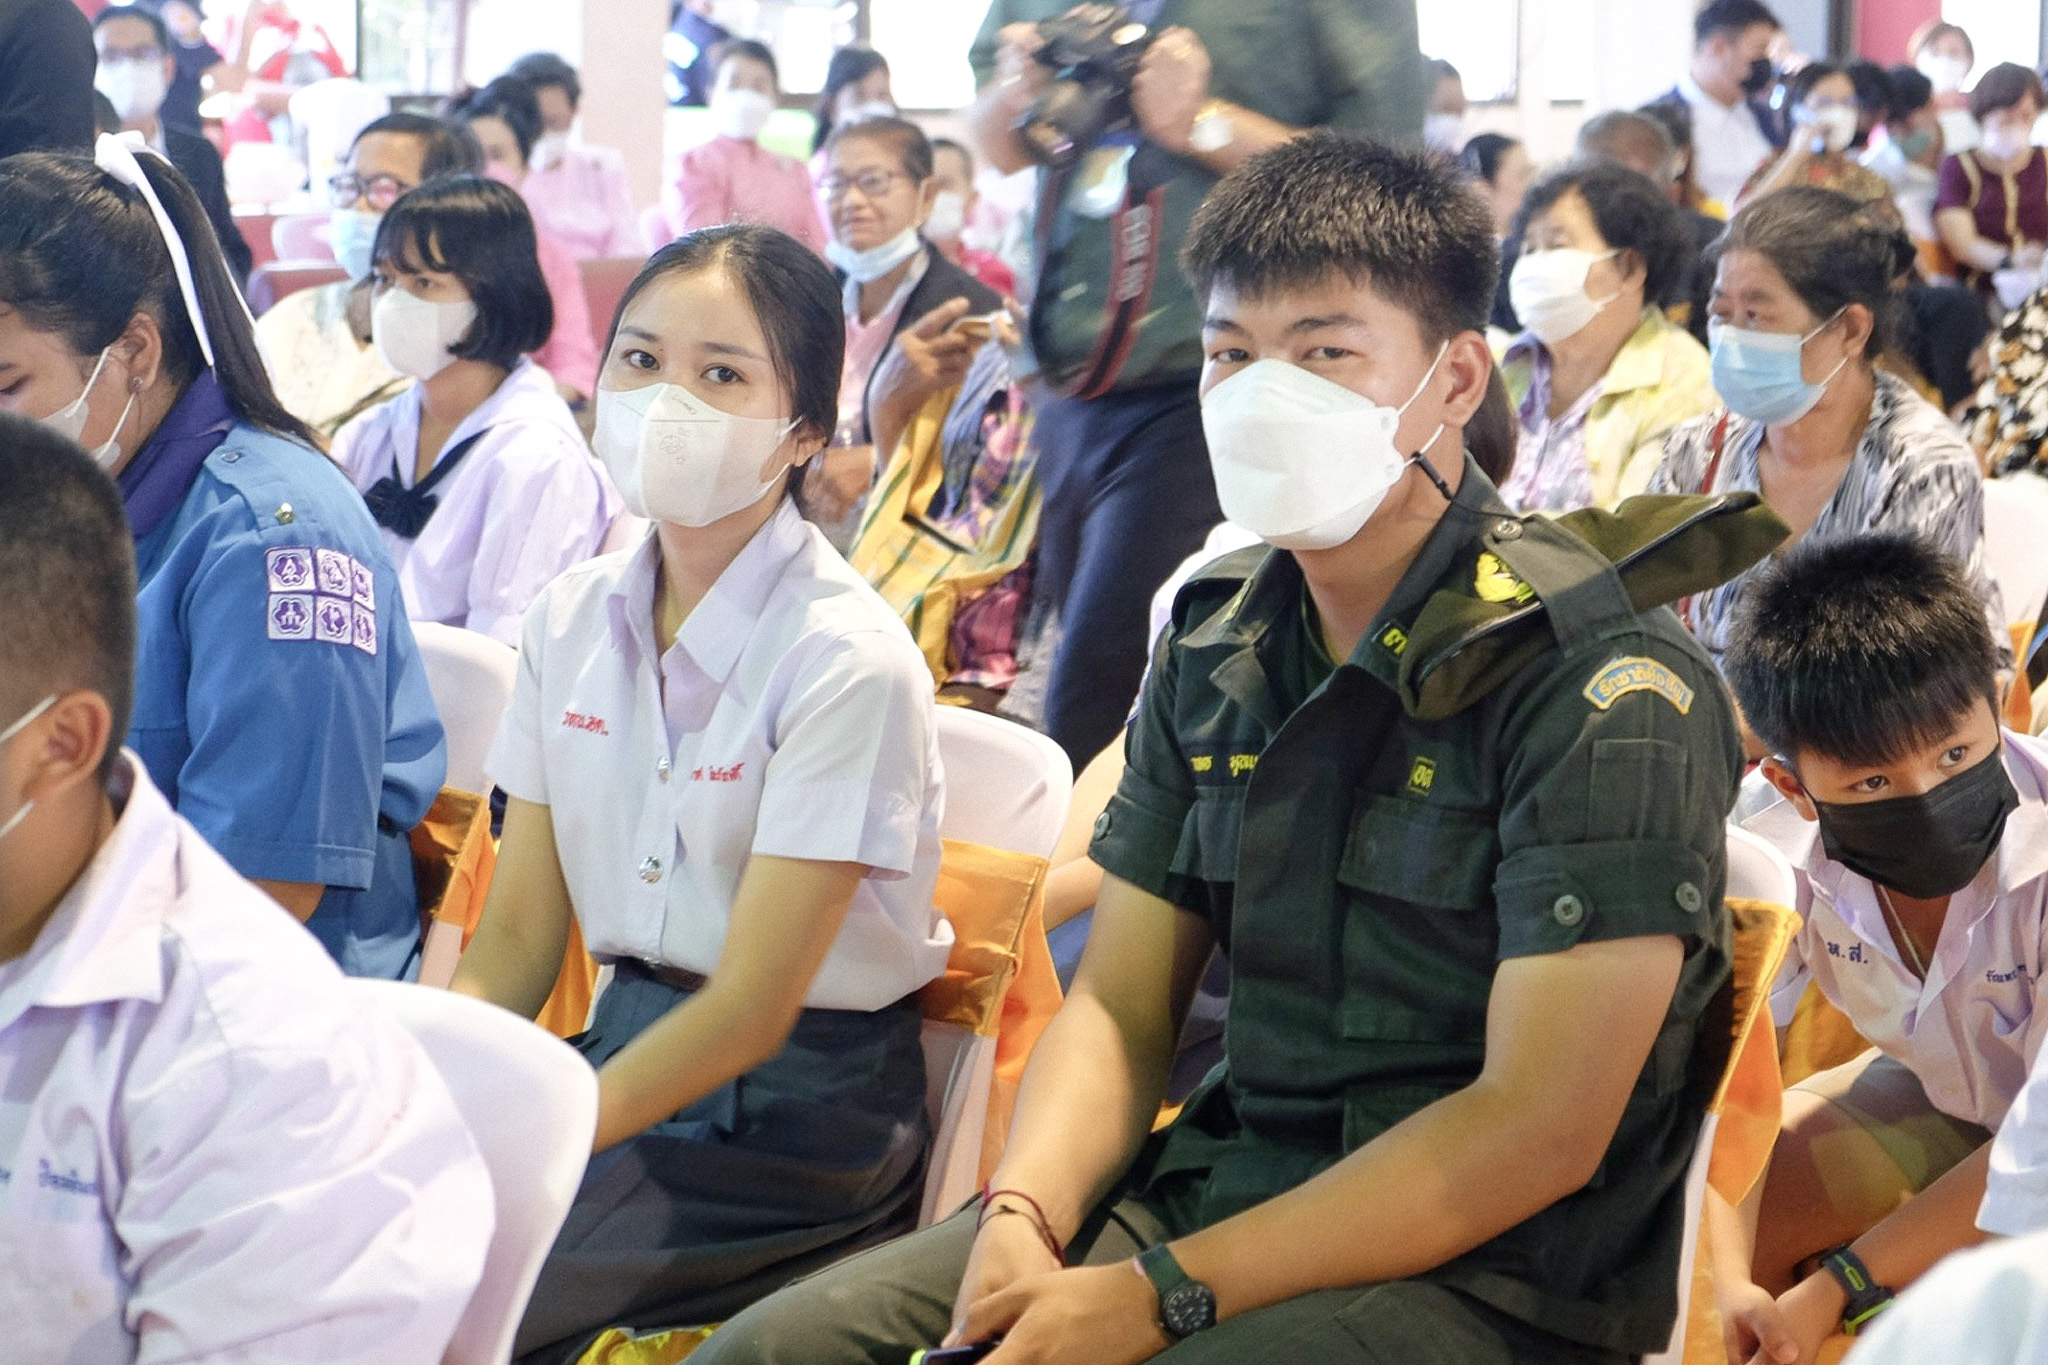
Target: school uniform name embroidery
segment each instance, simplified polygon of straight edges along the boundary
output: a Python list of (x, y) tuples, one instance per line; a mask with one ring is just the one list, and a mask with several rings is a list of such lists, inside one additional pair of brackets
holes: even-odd
[(733, 782), (741, 779), (744, 762), (723, 766), (709, 766), (693, 768), (692, 781)]
[(1859, 943), (1851, 944), (1845, 951), (1840, 943), (1830, 940), (1826, 944), (1828, 957), (1841, 958), (1853, 963), (1863, 963), (1866, 959), (1863, 945)]
[(38, 1158), (38, 1186), (78, 1195), (97, 1197), (101, 1192), (100, 1182), (94, 1180), (86, 1180), (80, 1177), (75, 1168), (66, 1173), (59, 1173), (53, 1170), (46, 1158)]
[(601, 736), (609, 736), (609, 729), (602, 718), (566, 710), (562, 723), (562, 727)]
[(337, 551), (299, 547), (281, 547), (266, 551), (266, 635), (270, 640), (347, 645), (373, 657), (377, 654), (377, 626), (374, 608), (374, 571), (349, 555)]
[(1695, 696), (1694, 689), (1688, 685), (1671, 669), (1656, 660), (1640, 656), (1631, 656), (1613, 661), (1585, 686), (1582, 695), (1597, 709), (1604, 712), (1626, 695), (1636, 692), (1650, 692), (1666, 700), (1682, 715), (1688, 714)]

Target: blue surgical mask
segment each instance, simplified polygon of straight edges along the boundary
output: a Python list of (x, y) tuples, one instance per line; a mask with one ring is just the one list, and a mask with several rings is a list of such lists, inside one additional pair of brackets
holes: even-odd
[(347, 272), (351, 282), (359, 282), (370, 275), (373, 264), (373, 247), (382, 215), (350, 208), (340, 208), (332, 211), (330, 222), (330, 245), (335, 259)]
[(1847, 356), (1819, 383), (1808, 383), (1803, 376), (1803, 346), (1841, 316), (1840, 311), (1805, 335), (1756, 331), (1710, 321), (1712, 384), (1731, 412), (1769, 426), (1787, 425), (1804, 417), (1818, 404), (1828, 386), (1847, 363)]
[[(0, 732), (0, 747), (10, 742), (52, 706), (57, 699), (55, 693), (46, 697), (18, 719)], [(0, 840), (4, 838), (18, 827), (34, 809), (35, 801), (29, 800), (24, 802), (15, 812), (0, 823)]]

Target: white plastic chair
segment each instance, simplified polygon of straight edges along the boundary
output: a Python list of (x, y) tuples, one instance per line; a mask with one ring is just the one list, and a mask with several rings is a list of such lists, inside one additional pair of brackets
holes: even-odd
[[(1683, 1365), (1690, 1296), (1694, 1280), (1700, 1225), (1705, 1205), (1710, 1163), (1720, 1115), (1710, 1111), (1703, 1120), (1684, 1186), (1684, 1226), (1677, 1285), (1678, 1310), (1671, 1340), (1665, 1351), (1643, 1357), (1643, 1365)], [(1727, 898), (1760, 901), (1789, 908), (1796, 906), (1797, 882), (1794, 868), (1775, 846), (1751, 831), (1731, 825), (1727, 828)]]
[(1985, 551), (1988, 571), (1999, 589), (2008, 624), (2034, 626), (2048, 600), (2048, 554), (2043, 554), (2043, 543), (2048, 540), (2048, 481), (2036, 475), (2023, 473), (1984, 482)]
[[(1047, 737), (1011, 721), (959, 707), (939, 707), (937, 735), (946, 782), (946, 805), (940, 832), (946, 838), (1045, 857), (1051, 856), (1065, 820), (1074, 777), (1065, 752)], [(920, 1226), (927, 1226), (953, 1211), (976, 1190), (992, 1085), (997, 1039), (976, 1034), (962, 1025), (926, 1020), (921, 1031), (928, 1076), (927, 1109), (935, 1137), (921, 1207)]]
[(487, 1166), (493, 1187), (496, 1221), (479, 1284), (443, 1357), (443, 1365), (504, 1365), (510, 1358), (515, 1332), (543, 1263), (579, 1187), (595, 1132), (598, 1093), (595, 1072), (572, 1048), (517, 1015), (468, 997), (399, 982), (355, 978), (350, 987), (396, 1019), (418, 1040), (445, 1082)]
[(484, 764), (505, 708), (511, 697), (517, 673), (517, 652), (482, 633), (431, 622), (414, 622), (412, 627), (428, 677), (429, 684), (448, 739), (448, 764), (445, 785), (481, 795), (489, 790)]

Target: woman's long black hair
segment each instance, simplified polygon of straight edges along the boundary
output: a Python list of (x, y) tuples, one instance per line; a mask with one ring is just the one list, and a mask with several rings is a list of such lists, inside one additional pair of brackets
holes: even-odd
[[(207, 367), (168, 250), (143, 194), (79, 156), (31, 152), (0, 160), (0, 304), (18, 311), (33, 330), (60, 335), (75, 354), (94, 356), (116, 341), (139, 312), (155, 318), (162, 336), (165, 370), (182, 391)], [(186, 247), (195, 291), (204, 312), (216, 378), (236, 415), (251, 425), (318, 449), (314, 435), (279, 403), (258, 352), (251, 324), (206, 215), (183, 175), (152, 153), (142, 152), (136, 157)]]

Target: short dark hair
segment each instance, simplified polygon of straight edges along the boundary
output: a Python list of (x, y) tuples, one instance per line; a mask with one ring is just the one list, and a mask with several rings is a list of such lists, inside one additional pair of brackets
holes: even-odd
[(422, 180), (451, 175), (474, 175), (482, 173), (485, 163), (481, 149), (474, 135), (461, 123), (418, 113), (401, 111), (385, 115), (364, 126), (351, 143), (351, 151), (366, 137), (374, 134), (406, 136), (418, 139), (423, 145)]
[(94, 89), (92, 93), (96, 132), (101, 134), (118, 135), (123, 131), (123, 121), (109, 98), (100, 90)]
[(1908, 53), (1917, 58), (1921, 51), (1944, 37), (1954, 37), (1961, 40), (1974, 65), (1976, 55), (1973, 43), (1964, 29), (1956, 24), (1937, 19), (1924, 22), (1909, 38)]
[(1917, 262), (1917, 249), (1898, 223), (1890, 200), (1862, 201), (1836, 191), (1810, 186), (1791, 186), (1759, 197), (1740, 210), (1710, 251), (1715, 261), (1733, 249), (1752, 251), (1765, 256), (1815, 317), (1828, 320), (1852, 304), (1861, 304), (1873, 314), (1873, 333), (1863, 359), (1870, 364), (1894, 344), (1899, 333), (1900, 300), (1893, 284)]
[(1509, 149), (1521, 145), (1516, 138), (1494, 132), (1483, 132), (1473, 136), (1464, 145), (1458, 159), (1461, 166), (1468, 174), (1491, 185), (1496, 180), (1501, 160)]
[[(165, 372), (182, 389), (208, 367), (163, 235), (143, 195), (82, 156), (26, 152), (0, 161), (0, 304), (19, 311), (32, 330), (58, 335), (75, 355), (94, 356), (116, 341), (138, 313), (149, 313), (162, 333)], [(174, 167), (151, 151), (137, 150), (137, 161), (182, 241), (214, 358), (213, 372), (234, 413), (245, 422), (312, 447), (318, 446), (310, 431), (280, 404), (257, 349), (253, 327), (208, 218), (190, 184)]]
[(843, 88), (858, 83), (876, 71), (890, 69), (887, 59), (873, 49), (858, 47), (844, 47), (835, 51), (829, 60), (826, 78), (820, 91), (815, 109), (815, 127), (812, 148), (814, 153), (824, 147), (835, 129), (833, 106)]
[(1774, 13), (1759, 0), (1714, 0), (1697, 13), (1694, 22), (1695, 46), (1702, 46), (1718, 35), (1737, 36), (1755, 26), (1766, 25), (1775, 30), (1783, 27)]
[(975, 172), (977, 163), (973, 153), (966, 145), (951, 138), (943, 137), (930, 138), (935, 163), (938, 151), (947, 150), (956, 153), (966, 162), (970, 178)]
[(496, 117), (507, 125), (519, 146), (522, 160), (530, 161), (533, 147), (540, 137), (543, 127), (537, 99), (531, 86), (517, 77), (501, 75), (482, 87), (451, 99), (446, 108), (447, 115), (466, 123), (483, 117)]
[(773, 52), (767, 45), (756, 40), (740, 38), (729, 40), (717, 45), (715, 69), (723, 67), (726, 62), (734, 58), (742, 58), (756, 62), (766, 67), (776, 85), (780, 88), (779, 66)]
[(2040, 76), (2027, 66), (2007, 62), (1993, 66), (1980, 77), (1968, 96), (1969, 113), (1980, 122), (1993, 113), (2016, 106), (2023, 100), (2031, 96), (2038, 106), (2048, 103)]
[(1844, 68), (1851, 80), (1860, 110), (1878, 122), (1888, 117), (1893, 94), (1891, 83), (1884, 68), (1876, 63), (1859, 59), (1849, 62)]
[(1431, 58), (1429, 62), (1434, 80), (1438, 81), (1447, 80), (1458, 80), (1462, 83), (1462, 78), (1458, 68), (1448, 61), (1440, 58)]
[(1530, 189), (1510, 231), (1510, 240), (1523, 241), (1529, 221), (1575, 191), (1586, 204), (1602, 237), (1610, 248), (1632, 252), (1645, 269), (1645, 302), (1662, 307), (1689, 286), (1697, 251), (1684, 220), (1659, 186), (1635, 170), (1610, 161), (1576, 164), (1547, 175)]
[(1660, 120), (1642, 112), (1611, 110), (1595, 116), (1581, 127), (1575, 142), (1575, 154), (1582, 161), (1591, 163), (1606, 162), (1631, 166), (1638, 160), (1658, 165), (1665, 184), (1675, 178), (1681, 149), (1667, 126)]
[(1368, 287), (1414, 316), (1425, 339), (1435, 344), (1460, 331), (1484, 331), (1492, 306), (1500, 266), (1492, 216), (1454, 163), (1435, 156), (1326, 131), (1307, 134), (1252, 158), (1216, 186), (1192, 219), (1180, 261), (1199, 298), (1206, 298), (1219, 282), (1252, 296), (1318, 284), (1334, 274)]
[(168, 27), (158, 13), (139, 4), (125, 3), (112, 5), (100, 11), (93, 21), (95, 31), (109, 23), (121, 19), (134, 19), (148, 24), (162, 53), (167, 56), (174, 55), (176, 51)]
[(907, 173), (920, 183), (930, 178), (934, 171), (933, 144), (923, 130), (915, 124), (900, 118), (880, 118), (844, 126), (835, 130), (824, 146), (827, 153), (848, 141), (865, 140), (883, 143), (891, 148)]
[(1787, 105), (1803, 103), (1821, 81), (1833, 76), (1850, 74), (1843, 67), (1824, 61), (1813, 61), (1785, 78), (1784, 85)]
[(1723, 668), (1749, 725), (1774, 752), (1794, 762), (1803, 751), (1851, 764), (1879, 765), (1945, 737), (1980, 698), (1997, 707), (1996, 651), (1982, 601), (1955, 562), (1917, 537), (1881, 532), (1830, 540), (1807, 539), (1759, 570), (1742, 601)]
[[(623, 314), (640, 292), (661, 276), (722, 267), (742, 288), (766, 339), (774, 372), (791, 395), (792, 413), (803, 432), (826, 441), (835, 431), (845, 335), (841, 289), (836, 275), (814, 252), (781, 230), (758, 224), (738, 223), (697, 230), (657, 250), (624, 291), (608, 332), (605, 355), (610, 355)], [(793, 467), (787, 491), (801, 503), (803, 468)]]
[(560, 88), (564, 93), (572, 109), (580, 104), (582, 89), (577, 70), (558, 54), (551, 52), (534, 52), (521, 57), (512, 63), (505, 74), (520, 80), (536, 90), (546, 87)]
[(133, 713), (137, 578), (133, 543), (121, 499), (112, 481), (79, 446), (38, 423), (16, 415), (0, 414), (0, 727), (10, 723), (49, 694), (84, 689), (101, 695), (112, 714), (112, 734), (98, 772), (103, 782), (116, 764)]
[(546, 344), (555, 322), (553, 302), (537, 259), (536, 234), (529, 210), (518, 191), (483, 176), (438, 177), (400, 196), (379, 223), (372, 253), (375, 264), (407, 256), (429, 269), (459, 277), (477, 310), (477, 318), (463, 338), (450, 348), (451, 354), (511, 369), (521, 356)]
[(1885, 73), (1888, 90), (1886, 102), (1888, 123), (1912, 115), (1933, 102), (1933, 88), (1931, 80), (1912, 66), (1900, 65), (1888, 69)]

